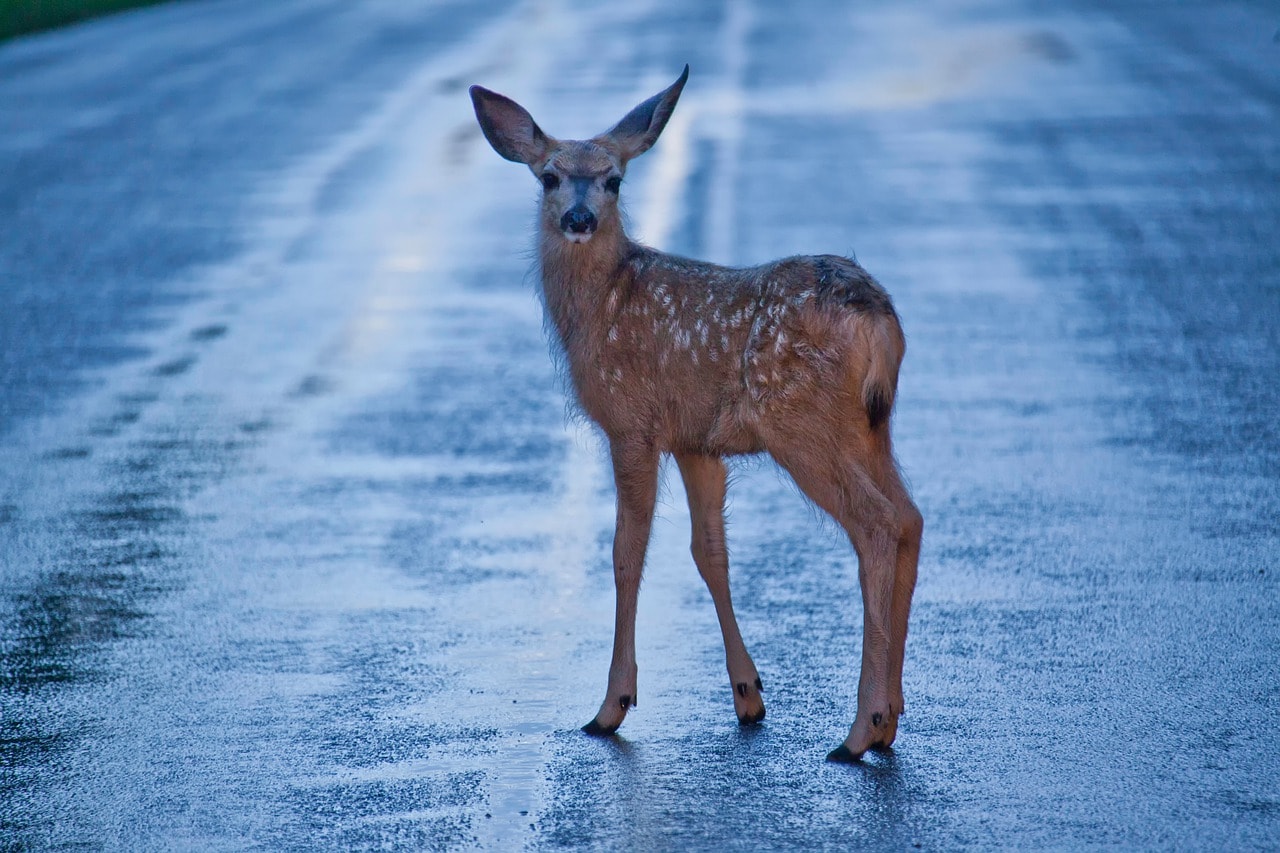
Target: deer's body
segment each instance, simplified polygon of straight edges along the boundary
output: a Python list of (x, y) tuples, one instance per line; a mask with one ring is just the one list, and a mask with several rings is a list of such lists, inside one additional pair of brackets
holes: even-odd
[(892, 743), (902, 708), (901, 670), (922, 522), (895, 469), (888, 426), (905, 340), (888, 294), (850, 259), (827, 255), (788, 258), (750, 269), (733, 269), (665, 254), (628, 239), (616, 205), (625, 162), (650, 147), (664, 127), (686, 78), (639, 106), (608, 133), (583, 142), (547, 138), (523, 109), (504, 97), (473, 86), (472, 95), (484, 134), (503, 156), (529, 165), (546, 189), (540, 216), (539, 262), (546, 312), (564, 354), (577, 402), (608, 437), (619, 498), (613, 561), (618, 592), (614, 650), (606, 699), (586, 730), (600, 735), (614, 732), (637, 697), (634, 645), (635, 603), (652, 519), (660, 455), (672, 453), (680, 467), (692, 509), (694, 559), (710, 590), (724, 635), (726, 658), (740, 723), (755, 723), (764, 717), (761, 682), (740, 635), (730, 601), (723, 515), (726, 456), (768, 452), (794, 477), (804, 492), (845, 527), (859, 555), (865, 619), (858, 715), (847, 739), (829, 758), (854, 761), (865, 749)]
[(540, 258), (545, 302), (568, 365), (576, 396), (585, 413), (610, 436), (643, 435), (661, 451), (727, 456), (767, 452), (769, 435), (786, 430), (794, 406), (829, 400), (833, 405), (804, 406), (816, 417), (865, 408), (861, 390), (871, 366), (862, 340), (884, 334), (889, 336), (894, 373), (903, 347), (890, 298), (858, 265), (836, 256), (795, 257), (749, 269), (733, 269), (665, 254), (624, 239), (611, 246), (597, 234), (589, 252), (556, 236), (545, 241)]

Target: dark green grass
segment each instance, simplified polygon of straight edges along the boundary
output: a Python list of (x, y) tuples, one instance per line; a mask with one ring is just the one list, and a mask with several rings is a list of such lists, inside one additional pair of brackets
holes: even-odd
[(156, 4), (166, 0), (0, 0), (0, 41), (15, 36), (49, 29), (97, 16), (132, 8)]

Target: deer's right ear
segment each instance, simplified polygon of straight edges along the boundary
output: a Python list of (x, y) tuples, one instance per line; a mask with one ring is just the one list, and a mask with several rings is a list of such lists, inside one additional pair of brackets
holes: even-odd
[(495, 92), (473, 85), (469, 89), (477, 118), (485, 137), (494, 149), (505, 159), (530, 165), (541, 160), (549, 149), (551, 141), (540, 129), (527, 111), (513, 100)]

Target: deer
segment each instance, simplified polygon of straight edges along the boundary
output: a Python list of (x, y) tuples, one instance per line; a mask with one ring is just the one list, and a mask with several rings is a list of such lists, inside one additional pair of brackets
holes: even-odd
[(499, 156), (528, 167), (541, 185), (536, 262), (547, 326), (578, 408), (606, 438), (616, 492), (616, 523), (612, 548), (616, 608), (612, 652), (604, 701), (582, 730), (591, 735), (613, 737), (638, 699), (635, 630), (637, 603), (664, 456), (674, 457), (686, 490), (692, 524), (691, 555), (712, 599), (721, 630), (735, 713), (741, 726), (754, 726), (765, 718), (762, 679), (743, 641), (731, 601), (725, 531), (726, 459), (768, 453), (805, 495), (845, 531), (856, 553), (863, 606), (862, 656), (854, 720), (844, 741), (827, 755), (829, 762), (858, 763), (866, 751), (890, 749), (903, 711), (902, 674), (909, 612), (916, 581), (923, 520), (904, 483), (891, 447), (890, 424), (906, 340), (889, 294), (854, 260), (837, 255), (794, 256), (749, 268), (732, 268), (664, 253), (628, 238), (620, 209), (620, 194), (628, 163), (654, 146), (672, 114), (689, 75), (688, 64), (674, 84), (635, 107), (607, 132), (586, 140), (558, 139), (545, 134), (525, 108), (505, 96), (476, 85), (468, 89), (482, 134)]

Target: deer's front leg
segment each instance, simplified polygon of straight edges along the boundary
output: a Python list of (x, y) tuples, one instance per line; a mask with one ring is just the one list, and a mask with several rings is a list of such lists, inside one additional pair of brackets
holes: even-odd
[(722, 632), (735, 709), (740, 725), (758, 724), (765, 716), (761, 679), (742, 639), (733, 609), (730, 592), (728, 559), (723, 511), (726, 487), (726, 469), (723, 460), (717, 457), (677, 453), (676, 458), (683, 478), (689, 502), (692, 524), (692, 551), (696, 565), (710, 592)]
[(606, 696), (595, 718), (582, 729), (590, 734), (609, 735), (617, 730), (629, 709), (637, 703), (637, 667), (635, 657), (635, 628), (638, 593), (653, 516), (659, 468), (659, 455), (652, 441), (629, 441), (613, 437), (610, 445), (617, 496), (617, 517), (613, 551), (613, 562), (616, 591), (616, 608), (614, 642)]

